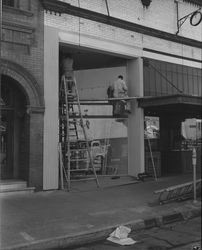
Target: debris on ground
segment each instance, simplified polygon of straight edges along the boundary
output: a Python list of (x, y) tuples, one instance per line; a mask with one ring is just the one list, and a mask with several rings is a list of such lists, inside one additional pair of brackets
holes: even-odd
[(120, 226), (116, 228), (110, 235), (107, 239), (107, 240), (112, 242), (115, 243), (122, 245), (131, 245), (136, 243), (136, 241), (132, 240), (134, 239), (128, 237), (128, 235), (131, 231), (131, 229), (125, 226)]

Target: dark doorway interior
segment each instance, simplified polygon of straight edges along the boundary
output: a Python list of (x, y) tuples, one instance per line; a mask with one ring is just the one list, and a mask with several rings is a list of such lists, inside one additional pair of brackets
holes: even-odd
[(29, 121), (28, 117), (26, 113), (26, 107), (27, 103), (25, 94), (23, 92), (16, 81), (9, 77), (2, 75), (1, 96), (1, 160), (1, 164), (0, 179), (20, 179), (27, 180), (28, 166), (28, 159), (29, 155), (28, 148), (28, 133)]
[[(196, 125), (190, 124), (187, 129), (186, 133), (182, 134), (182, 124), (187, 118), (196, 120), (201, 121), (202, 98), (199, 96), (198, 96), (180, 94), (176, 95), (172, 95), (152, 97), (146, 97), (139, 99), (139, 106), (144, 108), (145, 115), (156, 116), (160, 117), (160, 139), (159, 148), (161, 156), (161, 175), (164, 176), (180, 174), (191, 173), (192, 171), (192, 150), (194, 146), (197, 151), (197, 170), (201, 168), (201, 123), (198, 123), (198, 131)], [(191, 131), (191, 127), (194, 126), (194, 131)]]

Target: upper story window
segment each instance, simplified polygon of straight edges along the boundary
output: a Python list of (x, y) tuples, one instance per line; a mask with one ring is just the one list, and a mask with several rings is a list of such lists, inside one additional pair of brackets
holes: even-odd
[(3, 0), (2, 2), (4, 6), (13, 7), (13, 8), (22, 10), (27, 11), (31, 11), (31, 0)]
[(11, 7), (15, 7), (15, 0), (3, 0), (3, 5), (10, 6)]

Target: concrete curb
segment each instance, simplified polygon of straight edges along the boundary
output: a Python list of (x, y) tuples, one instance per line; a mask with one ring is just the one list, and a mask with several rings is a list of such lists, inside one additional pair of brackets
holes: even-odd
[[(4, 248), (1, 250), (24, 250), (55, 249), (71, 247), (78, 247), (87, 244), (99, 241), (106, 239), (109, 235), (118, 225), (113, 225), (108, 227), (90, 230), (86, 231), (76, 234), (68, 235), (70, 234), (57, 237), (43, 240), (33, 241), (25, 244), (21, 244)], [(190, 206), (178, 209), (176, 209), (173, 211), (165, 214), (152, 216), (153, 217), (147, 217), (144, 219), (140, 219), (124, 223), (124, 225), (130, 227), (134, 231), (152, 228), (153, 227), (159, 227), (163, 225), (186, 220), (196, 217), (201, 216), (201, 205), (197, 206)]]

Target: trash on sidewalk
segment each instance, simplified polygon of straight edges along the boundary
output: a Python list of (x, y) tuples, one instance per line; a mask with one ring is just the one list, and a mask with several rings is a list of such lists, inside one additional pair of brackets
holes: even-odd
[(125, 226), (120, 226), (116, 228), (110, 235), (107, 239), (107, 240), (112, 242), (115, 243), (122, 245), (131, 245), (136, 243), (137, 242), (132, 239), (133, 238), (128, 238), (128, 235), (131, 231), (131, 229)]

